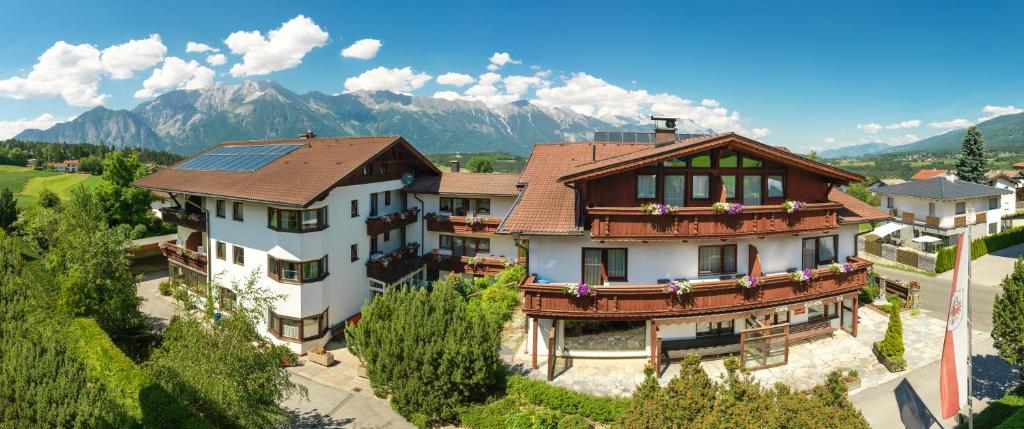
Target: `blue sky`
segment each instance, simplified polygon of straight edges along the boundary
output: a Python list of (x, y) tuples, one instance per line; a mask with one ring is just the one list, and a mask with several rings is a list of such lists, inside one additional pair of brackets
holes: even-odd
[[(181, 87), (269, 79), (297, 92), (387, 88), (419, 95), (468, 98), (494, 104), (521, 98), (614, 120), (629, 120), (653, 113), (677, 114), (714, 129), (730, 129), (803, 152), (870, 141), (906, 142), (936, 134), (996, 114), (1021, 111), (1024, 82), (1022, 54), (1024, 3), (911, 2), (658, 2), (642, 3), (582, 2), (343, 2), (339, 1), (265, 2), (54, 2), (35, 0), (4, 3), (0, 24), (0, 138), (25, 126), (39, 126), (75, 116), (98, 104), (111, 108), (130, 108), (152, 96)], [(365, 42), (358, 58), (342, 56), (341, 50), (364, 38), (381, 42)], [(202, 42), (220, 52), (186, 52), (187, 42)], [(496, 65), (489, 60), (498, 52), (512, 60)], [(224, 54), (223, 65), (210, 64), (208, 55)], [(109, 54), (105, 48), (141, 40)], [(50, 49), (46, 64), (38, 58)], [(281, 28), (277, 39), (267, 33)]]

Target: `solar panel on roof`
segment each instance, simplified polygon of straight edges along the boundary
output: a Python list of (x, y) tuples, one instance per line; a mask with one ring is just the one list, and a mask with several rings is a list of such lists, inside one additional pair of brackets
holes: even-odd
[(280, 158), (303, 145), (300, 144), (270, 144), (268, 145), (255, 145), (221, 146), (187, 161), (175, 168), (182, 170), (227, 171), (254, 171)]

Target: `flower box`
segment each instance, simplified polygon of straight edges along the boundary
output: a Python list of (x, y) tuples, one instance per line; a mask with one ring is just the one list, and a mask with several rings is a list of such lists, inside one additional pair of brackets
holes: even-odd
[(875, 342), (872, 347), (872, 351), (883, 365), (892, 373), (900, 372), (906, 370), (906, 364), (905, 359), (893, 360), (883, 355), (879, 347), (879, 343)]
[(861, 378), (857, 377), (844, 377), (844, 383), (846, 386), (847, 391), (851, 391), (860, 388), (862, 384)]
[(329, 352), (322, 348), (313, 348), (307, 355), (307, 359), (312, 362), (316, 363), (323, 366), (329, 366), (334, 365), (335, 361), (333, 354)]

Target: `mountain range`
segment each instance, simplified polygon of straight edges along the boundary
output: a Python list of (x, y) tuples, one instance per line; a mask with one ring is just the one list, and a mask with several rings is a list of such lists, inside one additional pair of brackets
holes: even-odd
[[(238, 84), (215, 84), (204, 89), (171, 91), (128, 110), (112, 110), (99, 106), (68, 122), (60, 123), (46, 130), (30, 129), (17, 134), (16, 139), (49, 142), (103, 142), (114, 147), (138, 147), (190, 154), (224, 141), (293, 138), (300, 132), (311, 130), (321, 136), (370, 135), (402, 135), (424, 153), (501, 151), (527, 155), (536, 142), (590, 140), (594, 131), (648, 131), (651, 125), (632, 123), (614, 124), (564, 109), (537, 105), (524, 100), (497, 106), (488, 106), (479, 102), (406, 95), (385, 91), (357, 92), (331, 95), (315, 91), (299, 95), (272, 81), (248, 81)], [(689, 121), (680, 121), (679, 126), (683, 132), (710, 132)]]

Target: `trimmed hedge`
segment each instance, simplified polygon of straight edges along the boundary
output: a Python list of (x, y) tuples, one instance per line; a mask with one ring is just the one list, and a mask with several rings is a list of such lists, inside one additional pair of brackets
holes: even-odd
[[(1021, 385), (1008, 392), (1000, 399), (992, 402), (983, 410), (974, 417), (974, 426), (977, 428), (1015, 428), (1024, 427), (1019, 423), (1024, 423), (1024, 385)], [(967, 429), (966, 422), (956, 427), (958, 429)]]
[[(1002, 249), (1017, 244), (1024, 242), (1024, 227), (1019, 227), (973, 240), (971, 244), (971, 258), (976, 259), (993, 251)], [(955, 246), (941, 248), (938, 253), (936, 260), (936, 272), (939, 273), (947, 271), (953, 268), (955, 261), (956, 250)]]
[(514, 375), (508, 378), (508, 394), (522, 397), (531, 403), (567, 414), (575, 414), (599, 422), (612, 425), (628, 407), (631, 399), (625, 398), (601, 397), (573, 391), (565, 388), (553, 386), (543, 381), (526, 378), (518, 375)]
[(93, 319), (77, 318), (72, 321), (71, 330), (75, 341), (72, 345), (85, 364), (89, 374), (106, 387), (111, 397), (124, 408), (127, 413), (144, 427), (151, 428), (212, 428), (212, 426), (157, 384), (117, 347)]

